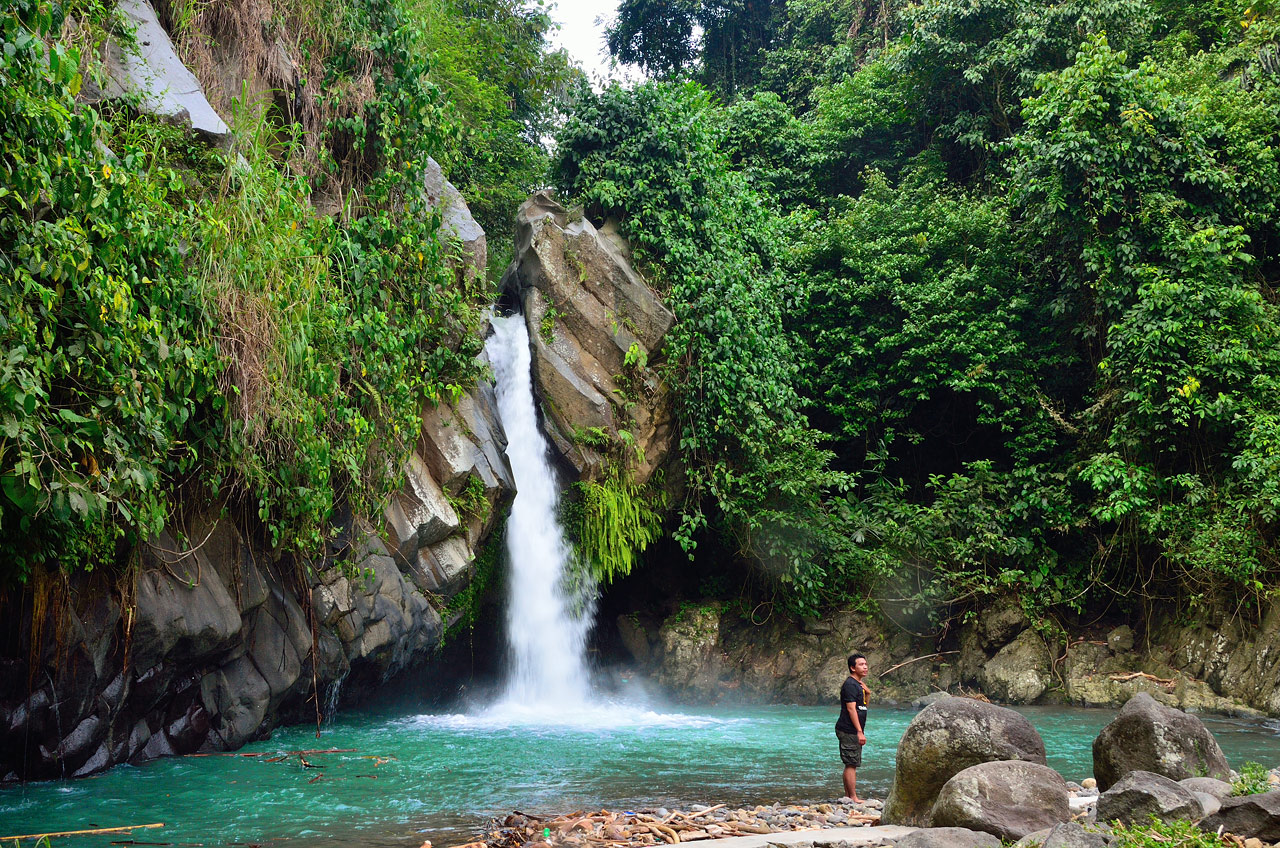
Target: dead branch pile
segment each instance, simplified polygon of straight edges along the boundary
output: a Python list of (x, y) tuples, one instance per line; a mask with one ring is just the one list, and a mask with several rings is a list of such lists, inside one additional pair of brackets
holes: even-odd
[(792, 830), (820, 829), (825, 827), (871, 825), (879, 823), (879, 814), (852, 808), (842, 811), (829, 804), (820, 804), (813, 808), (791, 807), (783, 809), (764, 807), (730, 811), (722, 804), (689, 812), (675, 811), (660, 817), (652, 812), (576, 811), (568, 814), (543, 816), (518, 812), (492, 821), (485, 838), (452, 848), (550, 848), (555, 845), (573, 848), (592, 848), (596, 846), (640, 846), (689, 842)]

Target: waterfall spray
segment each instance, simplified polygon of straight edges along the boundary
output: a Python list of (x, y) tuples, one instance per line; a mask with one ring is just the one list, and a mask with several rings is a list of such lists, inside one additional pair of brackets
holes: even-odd
[(510, 568), (507, 625), (511, 663), (503, 701), (524, 711), (549, 713), (567, 708), (581, 708), (592, 698), (585, 658), (585, 643), (594, 613), (595, 587), (569, 581), (572, 553), (558, 522), (557, 507), (559, 493), (555, 472), (548, 459), (548, 445), (538, 425), (533, 394), (529, 338), (523, 315), (492, 319), (494, 332), (485, 346), (495, 374), (499, 414), (508, 441), (507, 452), (517, 490), (507, 523), (506, 540)]

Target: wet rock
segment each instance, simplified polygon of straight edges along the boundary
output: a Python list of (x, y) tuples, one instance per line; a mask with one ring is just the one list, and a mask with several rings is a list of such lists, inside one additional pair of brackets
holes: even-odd
[(1175, 781), (1195, 776), (1228, 778), (1230, 770), (1218, 743), (1197, 717), (1158, 703), (1149, 695), (1142, 693), (1132, 698), (1122, 709), (1115, 719), (1103, 729), (1093, 743), (1094, 774), (1101, 789), (1106, 790), (1131, 771), (1140, 770), (1162, 775)]
[(938, 827), (920, 829), (908, 834), (895, 843), (895, 848), (1000, 848), (1000, 840), (990, 834), (961, 827)]
[(1012, 710), (964, 698), (947, 698), (923, 709), (911, 722), (898, 745), (894, 783), (884, 807), (883, 823), (927, 827), (933, 806), (942, 787), (951, 777), (970, 766), (992, 761), (1017, 760), (1046, 765), (1045, 748), (1042, 739), (1027, 719)]
[(177, 562), (166, 562), (175, 558), (173, 552), (185, 549), (165, 533), (151, 547), (150, 566), (137, 577), (135, 614), (132, 632), (134, 662), (141, 667), (148, 667), (161, 658), (180, 661), (202, 656), (216, 655), (230, 649), (239, 641), (242, 622), (237, 603), (212, 566), (204, 568), (200, 556), (183, 557)]
[(1280, 842), (1280, 789), (1270, 792), (1223, 800), (1218, 812), (1203, 819), (1199, 827), (1208, 832), (1216, 832), (1220, 829), (1245, 838), (1256, 838), (1269, 843)]
[(966, 768), (952, 777), (941, 789), (931, 814), (930, 825), (963, 827), (992, 834), (1002, 839), (1018, 839), (1027, 834), (1070, 819), (1069, 795), (1064, 779), (1046, 765), (1020, 761), (1001, 761), (983, 763)]
[(1153, 816), (1165, 822), (1180, 819), (1200, 819), (1204, 813), (1202, 806), (1190, 791), (1164, 776), (1150, 772), (1138, 770), (1130, 772), (1099, 796), (1096, 811), (1097, 821), (1109, 823), (1118, 821), (1124, 824), (1142, 824)]

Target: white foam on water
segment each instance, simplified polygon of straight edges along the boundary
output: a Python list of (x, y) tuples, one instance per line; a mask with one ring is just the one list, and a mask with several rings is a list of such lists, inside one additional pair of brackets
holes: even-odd
[(471, 713), (445, 714), (427, 714), (405, 718), (401, 721), (408, 726), (461, 731), (489, 731), (516, 728), (523, 730), (539, 729), (591, 733), (661, 729), (697, 729), (741, 724), (750, 720), (743, 718), (721, 718), (705, 715), (658, 712), (648, 707), (622, 702), (599, 702), (563, 709), (551, 716), (542, 707), (531, 707), (504, 702)]
[(509, 566), (507, 620), (510, 668), (498, 709), (506, 715), (540, 716), (552, 724), (592, 703), (593, 697), (585, 657), (586, 640), (595, 612), (596, 586), (580, 579), (575, 588), (567, 585), (572, 553), (557, 520), (559, 488), (544, 436), (539, 427), (533, 394), (529, 337), (523, 316), (519, 315), (491, 319), (494, 331), (485, 347), (495, 375), (499, 416), (508, 441), (506, 449), (517, 491), (507, 522), (506, 539)]

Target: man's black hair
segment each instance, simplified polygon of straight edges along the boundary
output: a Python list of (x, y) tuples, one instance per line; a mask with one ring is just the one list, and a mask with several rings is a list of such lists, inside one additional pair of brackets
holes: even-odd
[(866, 659), (865, 655), (861, 653), (855, 653), (850, 655), (848, 659), (848, 667), (852, 670), (858, 659)]

